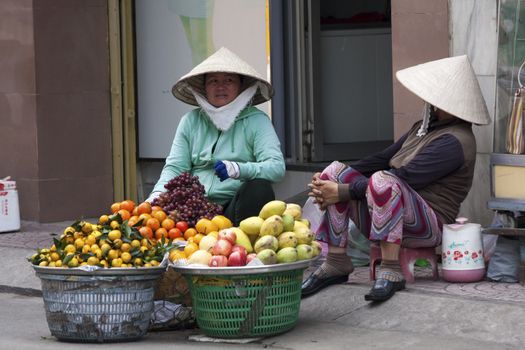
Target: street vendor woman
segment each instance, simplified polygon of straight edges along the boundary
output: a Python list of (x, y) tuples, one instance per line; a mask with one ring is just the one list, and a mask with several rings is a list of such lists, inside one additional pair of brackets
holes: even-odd
[(313, 175), (309, 194), (320, 207), (325, 210), (316, 238), (329, 244), (326, 261), (304, 281), (302, 287), (302, 297), (312, 295), (328, 285), (345, 282), (353, 269), (351, 258), (347, 254), (349, 223), (353, 222), (370, 241), (378, 242), (381, 250), (381, 264), (377, 279), (369, 293), (365, 295), (365, 300), (378, 301), (388, 300), (396, 291), (405, 289), (405, 281), (398, 259), (400, 246), (413, 247), (437, 247), (441, 242), (443, 225), (454, 223), (462, 202), (471, 188), (476, 156), (476, 143), (471, 124), (483, 125), (491, 122), (478, 82), (467, 56), (458, 56), (425, 63), (398, 71), (395, 76), (405, 87), (424, 101), (424, 111), (422, 120), (417, 122), (395, 143), (379, 153), (361, 160), (350, 166), (337, 162), (331, 164), (320, 173)]
[(279, 141), (269, 116), (255, 106), (269, 100), (274, 92), (271, 84), (260, 76), (257, 71), (228, 49), (221, 48), (177, 81), (172, 90), (175, 97), (184, 102), (198, 107), (183, 116), (177, 128), (171, 149), (160, 176), (147, 201), (151, 202), (165, 190), (164, 186), (168, 181), (184, 172), (188, 172), (198, 177), (206, 192), (208, 199), (223, 206), (223, 213), (236, 225), (244, 218), (258, 214), (263, 205), (275, 198), (271, 183), (281, 181), (285, 173), (285, 165)]

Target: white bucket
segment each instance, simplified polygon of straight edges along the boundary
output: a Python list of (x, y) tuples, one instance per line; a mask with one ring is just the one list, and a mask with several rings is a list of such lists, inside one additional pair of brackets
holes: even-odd
[(442, 248), (442, 271), (444, 279), (451, 282), (473, 282), (481, 280), (485, 275), (485, 267), (482, 241), (481, 236), (481, 225), (467, 222), (468, 220), (464, 218), (457, 218), (456, 224), (446, 225), (443, 226)]
[(16, 189), (16, 182), (9, 180), (9, 177), (4, 179), (0, 179), (0, 233), (5, 232), (14, 231), (18, 231), (20, 228), (20, 217), (19, 208), (18, 193)]

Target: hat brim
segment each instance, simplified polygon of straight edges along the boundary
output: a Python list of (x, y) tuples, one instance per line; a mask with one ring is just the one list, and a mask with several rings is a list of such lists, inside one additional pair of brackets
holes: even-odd
[(396, 77), (400, 83), (410, 91), (428, 103), (442, 110), (463, 120), (476, 124), (483, 125), (490, 124), (491, 120), (489, 113), (475, 74), (466, 55), (462, 55), (429, 62), (404, 69), (396, 72)]
[(258, 88), (252, 100), (252, 105), (256, 105), (267, 101), (273, 97), (274, 91), (272, 85), (259, 75), (257, 71), (247, 63), (228, 49), (223, 47), (206, 59), (177, 81), (172, 88), (173, 95), (178, 99), (188, 104), (198, 106), (198, 104), (191, 90), (192, 90), (206, 97), (204, 82), (204, 78), (206, 74), (219, 72), (225, 73), (240, 74), (243, 78), (243, 89), (258, 83)]

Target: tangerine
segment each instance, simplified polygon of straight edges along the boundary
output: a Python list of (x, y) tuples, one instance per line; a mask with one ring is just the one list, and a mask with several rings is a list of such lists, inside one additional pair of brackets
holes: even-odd
[(146, 221), (145, 225), (149, 227), (154, 231), (155, 231), (160, 227), (160, 223), (158, 219), (155, 218), (151, 218)]
[(192, 237), (198, 233), (196, 229), (194, 228), (188, 228), (184, 233), (184, 237), (187, 241), (188, 239), (188, 238)]
[(167, 214), (162, 210), (157, 210), (152, 212), (152, 216), (158, 220), (160, 222), (167, 218)]
[(161, 226), (167, 230), (169, 231), (170, 230), (175, 227), (175, 221), (169, 218), (165, 218), (165, 219), (161, 221)]
[(151, 204), (148, 202), (141, 202), (137, 207), (137, 209), (138, 215), (143, 214), (150, 214), (152, 209)]
[(155, 231), (155, 237), (157, 240), (161, 240), (164, 236), (165, 239), (168, 238), (168, 232), (165, 228), (161, 227)]
[(152, 213), (154, 211), (163, 210), (162, 207), (158, 206), (152, 206), (151, 209)]
[(153, 232), (151, 228), (147, 226), (143, 226), (139, 228), (139, 231), (142, 236), (146, 238), (152, 239), (153, 237)]
[(183, 233), (177, 228), (173, 228), (168, 231), (168, 237), (173, 240), (176, 238), (183, 238)]
[(131, 216), (130, 212), (128, 210), (124, 209), (120, 209), (117, 213), (120, 215), (123, 221), (128, 220)]
[(109, 221), (109, 216), (107, 215), (102, 215), (101, 217), (100, 215), (99, 222), (97, 222), (101, 225), (103, 225)]
[(129, 200), (125, 200), (120, 203), (120, 209), (124, 209), (131, 213), (135, 207), (135, 205), (134, 201), (127, 199)]
[(114, 203), (110, 206), (110, 209), (113, 214), (114, 213), (118, 212), (121, 208), (120, 207), (120, 202), (116, 202)]

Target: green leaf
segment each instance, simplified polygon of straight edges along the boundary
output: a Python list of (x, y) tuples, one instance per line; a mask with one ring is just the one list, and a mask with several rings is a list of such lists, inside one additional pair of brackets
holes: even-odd
[(67, 254), (64, 258), (62, 262), (63, 265), (67, 265), (72, 259), (74, 256), (74, 254)]

